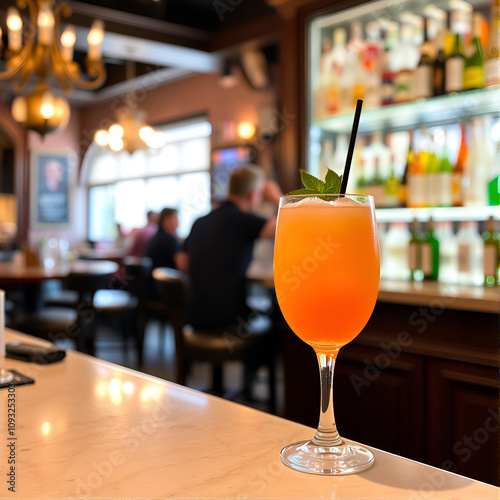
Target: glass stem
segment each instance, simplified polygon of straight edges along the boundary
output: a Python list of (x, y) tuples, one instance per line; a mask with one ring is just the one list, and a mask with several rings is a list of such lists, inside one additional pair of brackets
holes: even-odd
[(312, 441), (315, 445), (323, 447), (332, 447), (340, 445), (343, 442), (337, 430), (335, 421), (333, 399), (333, 382), (335, 362), (339, 349), (325, 352), (316, 351), (320, 373), (320, 380), (321, 402), (320, 416), (318, 428)]

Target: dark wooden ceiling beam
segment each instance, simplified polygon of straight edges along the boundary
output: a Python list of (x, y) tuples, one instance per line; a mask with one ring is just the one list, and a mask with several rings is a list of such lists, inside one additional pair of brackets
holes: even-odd
[(200, 50), (211, 51), (213, 42), (213, 34), (206, 31), (148, 17), (75, 1), (69, 2), (73, 14), (66, 20), (81, 27), (89, 27), (94, 19), (100, 19), (104, 21), (106, 31), (155, 41), (183, 46)]
[(234, 48), (249, 43), (256, 43), (260, 48), (271, 43), (277, 43), (279, 39), (279, 25), (280, 19), (278, 14), (272, 14), (265, 17), (250, 21), (240, 26), (215, 34), (213, 38), (213, 51), (224, 51), (230, 48)]

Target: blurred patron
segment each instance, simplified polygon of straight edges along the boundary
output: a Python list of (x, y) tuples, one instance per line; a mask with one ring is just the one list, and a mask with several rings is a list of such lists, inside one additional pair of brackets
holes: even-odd
[(150, 210), (147, 214), (147, 222), (146, 226), (142, 228), (135, 231), (132, 236), (132, 240), (131, 245), (127, 253), (129, 256), (138, 257), (144, 257), (145, 255), (146, 246), (148, 242), (158, 230), (158, 214)]
[(254, 241), (259, 238), (274, 238), (276, 223), (276, 217), (266, 219), (252, 213), (263, 198), (273, 202), (277, 207), (282, 193), (276, 183), (265, 179), (264, 171), (255, 165), (245, 165), (235, 170), (231, 175), (229, 185), (229, 194), (226, 200), (210, 213), (195, 222), (185, 244), (184, 250), (180, 255), (178, 261), (182, 270), (188, 271), (190, 277), (191, 297), (188, 314), (188, 321), (196, 328), (211, 329), (222, 328), (241, 320), (246, 320), (251, 312), (246, 303), (246, 273), (252, 258)]
[(158, 221), (158, 228), (155, 234), (149, 240), (146, 244), (144, 256), (151, 258), (154, 268), (159, 267), (163, 267), (178, 268), (177, 260), (180, 249), (180, 245), (176, 236), (176, 232), (178, 225), (178, 217), (176, 209), (168, 208), (164, 208), (161, 212)]

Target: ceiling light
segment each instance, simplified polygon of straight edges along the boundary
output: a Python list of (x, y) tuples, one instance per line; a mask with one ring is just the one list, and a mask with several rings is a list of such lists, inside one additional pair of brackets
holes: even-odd
[(32, 75), (36, 75), (38, 81), (35, 91), (25, 96), (20, 96), (14, 99), (12, 106), (13, 117), (27, 128), (35, 130), (42, 134), (62, 129), (69, 122), (70, 110), (66, 100), (54, 95), (46, 82), (54, 75), (62, 92), (69, 94), (75, 86), (89, 90), (97, 88), (104, 82), (106, 74), (101, 58), (101, 46), (104, 36), (103, 22), (99, 20), (93, 22), (88, 38), (89, 50), (85, 62), (86, 74), (82, 74), (79, 64), (73, 61), (73, 50), (76, 39), (74, 28), (67, 26), (59, 39), (61, 30), (59, 24), (61, 16), (68, 17), (71, 13), (71, 9), (67, 4), (45, 0), (26, 0), (17, 4), (29, 12), (29, 20), (24, 28), (22, 16), (15, 7), (7, 8), (8, 41), (3, 62), (0, 66), (0, 80), (11, 80), (15, 92), (21, 92)]

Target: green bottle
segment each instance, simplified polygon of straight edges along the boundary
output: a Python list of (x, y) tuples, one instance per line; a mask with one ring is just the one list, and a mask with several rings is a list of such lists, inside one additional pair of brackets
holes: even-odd
[(411, 225), (411, 238), (409, 242), (409, 267), (412, 280), (417, 281), (422, 281), (424, 277), (421, 267), (421, 247), (422, 241), (420, 232), (418, 228), (418, 222), (416, 218), (414, 218)]
[(488, 222), (487, 231), (484, 232), (482, 236), (484, 244), (483, 264), (484, 268), (485, 285), (490, 286), (496, 285), (498, 281), (498, 270), (500, 259), (500, 238), (499, 233), (495, 231), (494, 224), (494, 220), (492, 216), (490, 216)]
[(438, 280), (439, 272), (439, 242), (434, 233), (434, 222), (431, 216), (427, 226), (427, 231), (422, 239), (421, 248), (421, 267), (423, 274), (425, 280)]
[(441, 160), (440, 165), (440, 170), (438, 175), (439, 195), (439, 199), (438, 206), (451, 207), (452, 205), (452, 176), (453, 168), (450, 163), (447, 150), (446, 143), (446, 129), (445, 131), (445, 141), (443, 147)]
[(484, 87), (484, 59), (482, 45), (480, 40), (481, 30), (481, 14), (475, 12), (473, 20), (473, 38), (471, 43), (471, 47), (473, 51), (471, 55), (465, 59), (464, 65), (463, 86), (464, 90), (480, 89)]

